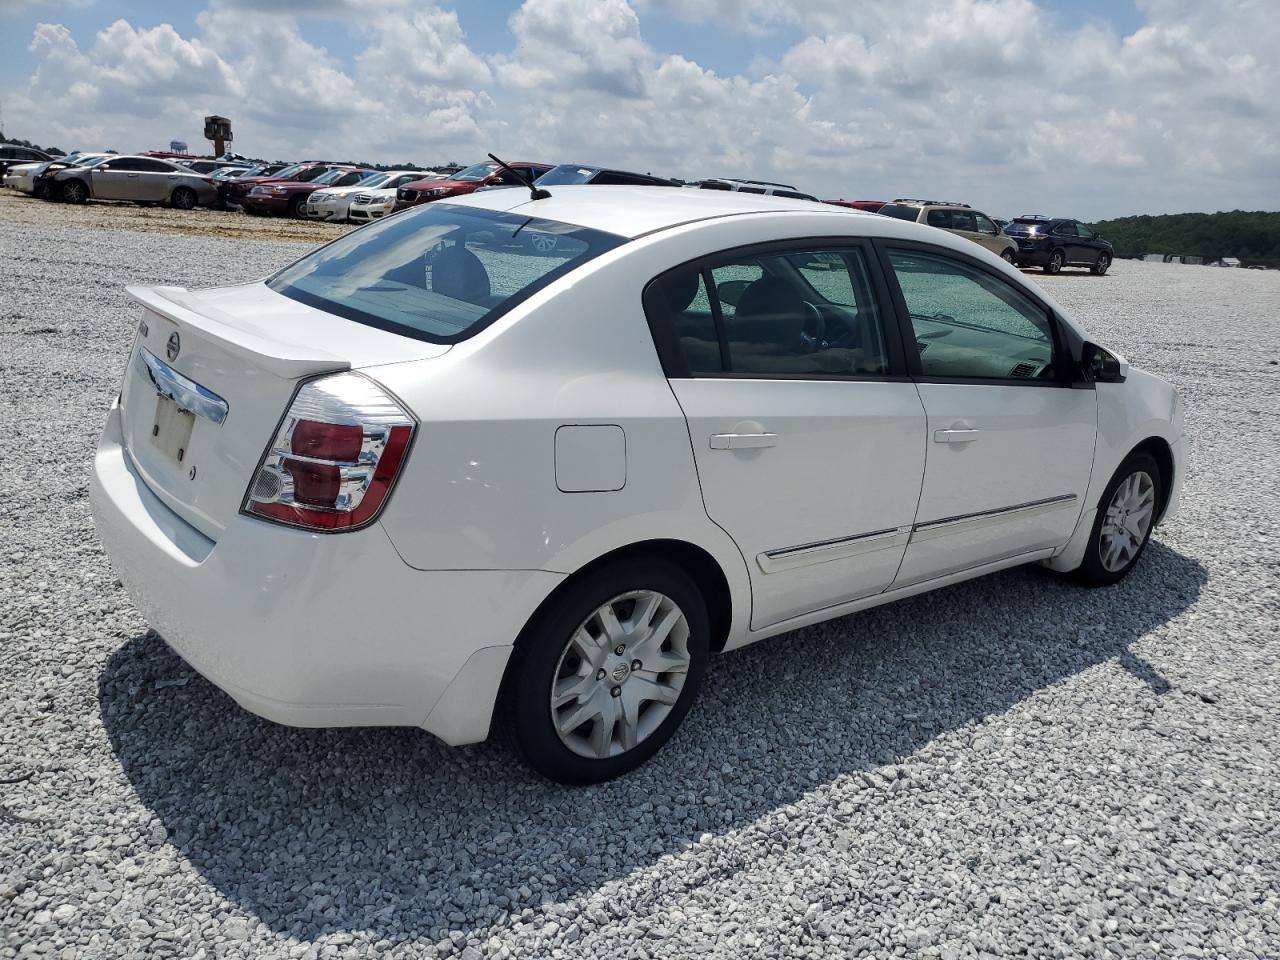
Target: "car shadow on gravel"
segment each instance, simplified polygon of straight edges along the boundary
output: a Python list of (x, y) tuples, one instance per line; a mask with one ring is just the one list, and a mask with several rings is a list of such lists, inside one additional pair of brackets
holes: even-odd
[(110, 658), (100, 677), (100, 711), (116, 755), (142, 803), (164, 824), (170, 843), (221, 894), (279, 934), (308, 939), (346, 930), (392, 940), (479, 934), (514, 913), (590, 892), (702, 840), (741, 829), (837, 779), (851, 774), (890, 788), (874, 771), (906, 761), (941, 735), (961, 730), (948, 749), (981, 749), (984, 735), (968, 729), (1065, 678), (1112, 659), (1134, 676), (1134, 696), (1163, 695), (1171, 685), (1130, 648), (1137, 640), (1174, 618), (1195, 601), (1208, 577), (1202, 564), (1153, 541), (1137, 571), (1116, 588), (1089, 591), (1035, 569), (1013, 570), (813, 627), (718, 658), (682, 731), (655, 760), (630, 777), (588, 789), (561, 788), (531, 776), (502, 741), (453, 750), (416, 730), (294, 730), (257, 719), (197, 675), (152, 633), (131, 639)]

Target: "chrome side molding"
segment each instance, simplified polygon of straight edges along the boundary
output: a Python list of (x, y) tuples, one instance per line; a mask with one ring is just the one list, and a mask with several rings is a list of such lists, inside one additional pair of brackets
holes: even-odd
[(1079, 499), (1074, 493), (1058, 496), (992, 510), (946, 518), (915, 525), (911, 538), (915, 542), (986, 527), (1008, 521), (1073, 507)]
[(794, 546), (761, 553), (755, 558), (761, 570), (766, 574), (784, 571), (807, 565), (853, 557), (905, 544), (911, 533), (911, 526), (903, 526), (852, 536)]
[(173, 400), (181, 409), (220, 425), (226, 418), (229, 408), (225, 400), (194, 381), (179, 373), (144, 347), (140, 347), (138, 354), (139, 362), (160, 396)]

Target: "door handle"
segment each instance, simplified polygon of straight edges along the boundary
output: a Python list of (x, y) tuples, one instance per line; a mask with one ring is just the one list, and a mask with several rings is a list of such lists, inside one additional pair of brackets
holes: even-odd
[(777, 435), (773, 433), (730, 433), (726, 434), (715, 434), (710, 436), (710, 448), (715, 449), (755, 449), (772, 447), (776, 445)]
[(978, 438), (980, 431), (976, 429), (942, 429), (934, 431), (933, 438), (935, 442), (952, 444), (973, 442)]

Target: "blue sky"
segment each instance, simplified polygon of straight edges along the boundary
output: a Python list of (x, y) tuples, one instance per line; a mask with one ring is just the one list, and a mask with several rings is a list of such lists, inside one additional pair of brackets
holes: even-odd
[(910, 0), (499, 0), (463, 3), (438, 0), (206, 0), (202, 3), (86, 0), (0, 0), (0, 117), (8, 134), (65, 147), (149, 148), (177, 137), (199, 145), (199, 116), (216, 111), (234, 118), (237, 150), (263, 156), (346, 156), (368, 160), (467, 161), (496, 148), (535, 159), (597, 161), (693, 178), (727, 171), (788, 180), (819, 194), (871, 197), (927, 194), (966, 197), (998, 215), (1053, 208), (1089, 217), (1136, 212), (1275, 206), (1280, 169), (1277, 143), (1280, 29), (1272, 0)]

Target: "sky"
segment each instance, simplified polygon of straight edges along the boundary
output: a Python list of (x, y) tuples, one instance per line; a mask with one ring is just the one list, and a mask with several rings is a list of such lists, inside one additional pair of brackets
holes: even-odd
[(491, 150), (509, 160), (596, 163), (686, 178), (731, 176), (787, 182), (825, 198), (890, 199), (903, 196), (968, 202), (998, 217), (1033, 212), (1095, 220), (1130, 214), (1280, 208), (1280, 0), (627, 0), (207, 0), (188, 4), (147, 0), (0, 0), (0, 125), (7, 135), (63, 148), (155, 149), (177, 138), (204, 152), (201, 117), (212, 112), (232, 118), (236, 152), (267, 159), (327, 158), (389, 163), (475, 162)]

